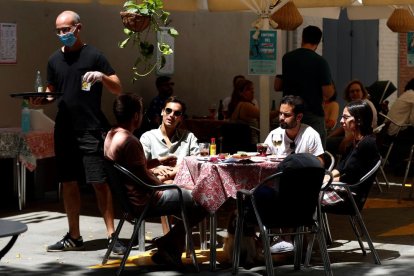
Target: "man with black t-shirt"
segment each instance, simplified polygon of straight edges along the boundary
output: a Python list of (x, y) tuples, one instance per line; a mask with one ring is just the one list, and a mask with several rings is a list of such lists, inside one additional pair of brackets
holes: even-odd
[[(109, 125), (101, 109), (101, 100), (103, 86), (115, 95), (121, 94), (121, 83), (114, 70), (102, 53), (92, 46), (85, 44), (80, 37), (82, 26), (79, 15), (72, 11), (64, 11), (56, 18), (56, 34), (63, 46), (52, 54), (49, 59), (47, 69), (47, 87), (46, 92), (62, 92), (63, 94), (58, 100), (58, 110), (55, 123), (54, 142), (58, 173), (58, 177), (63, 189), (62, 193), (70, 231), (60, 241), (47, 247), (47, 251), (59, 251), (78, 250), (83, 247), (83, 240), (80, 234), (79, 220), (81, 200), (79, 182), (83, 180), (94, 188), (98, 204), (106, 225), (109, 241), (114, 233), (114, 217), (111, 192), (106, 182), (106, 177), (103, 166), (103, 140)], [(114, 253), (122, 255), (125, 251), (125, 247), (119, 243), (114, 247)]]

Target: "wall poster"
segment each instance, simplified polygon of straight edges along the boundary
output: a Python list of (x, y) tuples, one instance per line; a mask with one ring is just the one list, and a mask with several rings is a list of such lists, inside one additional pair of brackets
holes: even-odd
[(407, 35), (407, 66), (412, 67), (414, 67), (414, 32), (408, 32)]
[(16, 30), (17, 28), (17, 24), (13, 23), (0, 23), (0, 64), (16, 64), (17, 62), (17, 34)]
[(259, 37), (255, 40), (255, 30), (250, 30), (250, 38), (248, 70), (248, 75), (267, 75), (274, 76), (276, 73), (276, 64), (277, 32), (274, 30), (261, 30)]

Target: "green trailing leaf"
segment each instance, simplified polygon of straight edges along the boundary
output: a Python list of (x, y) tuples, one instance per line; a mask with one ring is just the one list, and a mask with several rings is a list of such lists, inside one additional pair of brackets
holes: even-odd
[[(166, 63), (166, 56), (172, 54), (173, 52), (172, 48), (167, 43), (161, 42), (157, 42), (156, 47), (147, 40), (148, 34), (150, 31), (155, 32), (159, 31), (170, 23), (169, 18), (170, 13), (163, 10), (163, 0), (145, 0), (139, 1), (137, 0), (133, 1), (129, 0), (124, 2), (123, 9), (125, 11), (139, 14), (150, 17), (150, 27), (142, 36), (140, 32), (132, 31), (126, 28), (122, 31), (128, 37), (117, 45), (121, 48), (125, 48), (128, 43), (133, 47), (138, 47), (137, 55), (132, 68), (134, 75), (132, 79), (133, 83), (137, 78), (146, 76), (152, 72), (155, 68), (163, 68)], [(177, 37), (178, 33), (176, 29), (170, 28), (167, 33), (173, 37)], [(155, 51), (159, 52), (159, 58), (155, 57)]]
[(177, 30), (173, 28), (170, 28), (168, 31), (169, 34), (174, 37), (177, 37), (179, 34)]
[(121, 42), (120, 42), (118, 46), (120, 47), (118, 48), (125, 48), (125, 47), (129, 41), (130, 39), (130, 37), (128, 37), (128, 38)]
[(159, 50), (162, 54), (163, 55), (169, 55), (173, 53), (173, 51), (169, 45), (165, 43), (158, 43), (158, 46)]

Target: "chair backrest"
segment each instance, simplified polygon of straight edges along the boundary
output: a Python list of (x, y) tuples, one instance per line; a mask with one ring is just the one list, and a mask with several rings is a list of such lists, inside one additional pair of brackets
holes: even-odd
[(287, 167), (281, 172), (266, 179), (254, 190), (253, 194), (256, 206), (264, 224), (269, 227), (295, 227), (303, 225), (311, 225), (315, 219), (314, 215), (319, 202), (319, 197), (325, 173), (325, 170), (321, 165), (313, 167)]
[(325, 164), (325, 166), (324, 164), (326, 170), (331, 171), (334, 169), (335, 165), (335, 159), (333, 155), (328, 151), (325, 151), (323, 155), (324, 160)]
[(360, 179), (357, 183), (350, 185), (350, 188), (351, 192), (355, 192), (354, 199), (357, 205), (359, 210), (362, 210), (367, 199), (372, 186), (375, 180), (376, 174), (381, 164), (381, 160), (379, 159), (375, 164), (373, 168), (362, 177)]
[(108, 183), (114, 198), (121, 206), (123, 211), (131, 214), (133, 213), (133, 209), (131, 205), (127, 194), (127, 190), (125, 185), (123, 185), (123, 181), (121, 173), (117, 170), (115, 166), (116, 162), (112, 160), (106, 158), (104, 161), (104, 166), (108, 179)]

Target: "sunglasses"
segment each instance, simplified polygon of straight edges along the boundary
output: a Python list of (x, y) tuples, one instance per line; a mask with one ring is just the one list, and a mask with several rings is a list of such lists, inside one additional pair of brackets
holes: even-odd
[(170, 108), (165, 108), (165, 113), (168, 115), (172, 113), (173, 113), (172, 115), (176, 117), (182, 116), (183, 115), (182, 111), (176, 111), (172, 112), (174, 111)]

